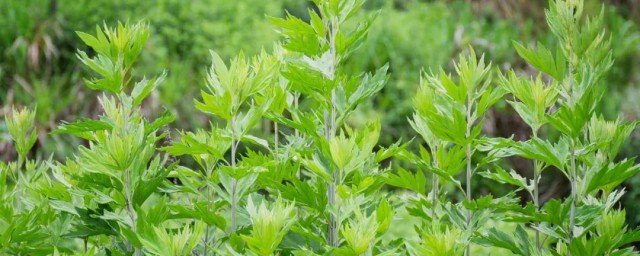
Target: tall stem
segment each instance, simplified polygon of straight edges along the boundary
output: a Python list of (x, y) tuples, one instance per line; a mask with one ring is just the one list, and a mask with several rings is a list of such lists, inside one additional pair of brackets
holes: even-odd
[[(433, 224), (434, 228), (435, 228), (438, 221), (438, 217), (436, 214), (436, 209), (439, 196), (439, 176), (434, 173), (432, 176), (432, 214)], [(437, 157), (433, 157), (433, 164), (435, 168), (438, 168), (439, 166), (437, 159)], [(433, 152), (437, 152), (439, 148), (435, 145), (434, 145), (432, 150)]]
[(275, 155), (276, 165), (278, 164), (279, 154), (279, 126), (277, 122), (274, 122), (274, 147)]
[[(536, 160), (535, 162), (534, 160), (534, 189), (533, 194), (534, 204), (536, 208), (536, 211), (538, 211), (540, 207), (539, 204), (539, 177), (540, 179), (539, 167), (540, 163)], [(535, 235), (536, 247), (539, 252), (541, 249), (540, 239), (540, 235), (539, 230), (535, 229)]]
[[(466, 157), (467, 161), (466, 172), (466, 191), (467, 201), (471, 201), (472, 197), (471, 192), (471, 181), (472, 177), (471, 162), (471, 144), (467, 144), (466, 149)], [(466, 219), (467, 229), (470, 228), (472, 213), (473, 212), (469, 209), (467, 210)], [(470, 245), (469, 243), (466, 248), (466, 254), (467, 256), (471, 256)]]
[[(338, 229), (337, 216), (331, 211), (330, 216), (328, 231), (328, 242), (330, 246), (337, 247), (338, 245)], [(329, 185), (328, 192), (328, 202), (331, 207), (336, 207), (335, 201), (336, 195), (336, 189), (339, 176), (339, 171), (337, 168), (332, 171), (332, 180)], [(328, 111), (325, 111), (325, 135), (327, 140), (330, 140), (333, 135), (333, 128), (334, 120), (333, 122), (334, 113), (328, 113)], [(333, 106), (330, 112), (334, 111)], [(332, 94), (332, 103), (333, 99), (334, 94)]]
[[(577, 191), (576, 184), (576, 170), (575, 147), (575, 139), (571, 137), (570, 154), (570, 158), (571, 163), (570, 170), (571, 196), (572, 200), (571, 202), (570, 215), (570, 219), (568, 236), (569, 243), (571, 243), (573, 239), (574, 234), (575, 218), (576, 202), (577, 198), (576, 195)], [(573, 96), (573, 79), (574, 65), (569, 61), (569, 86), (569, 96), (568, 101), (572, 111), (575, 109), (575, 104)], [(571, 251), (567, 255), (571, 256)]]
[(204, 251), (203, 255), (205, 255), (206, 256), (208, 252), (209, 233), (210, 226), (211, 225), (207, 224), (205, 229), (204, 246)]
[[(204, 241), (204, 254), (202, 255), (206, 256), (208, 252), (209, 235), (210, 231), (210, 225), (206, 224), (205, 234)], [(212, 202), (210, 185), (207, 184), (206, 190), (207, 206), (207, 212), (211, 212), (213, 211), (211, 202)], [(208, 170), (208, 175), (206, 175), (210, 178), (211, 174)]]
[(17, 185), (19, 177), (19, 173), (25, 163), (26, 159), (26, 157), (20, 154), (18, 154), (18, 163), (16, 169), (14, 181)]
[[(536, 211), (538, 211), (540, 207), (539, 196), (539, 183), (541, 171), (540, 166), (541, 168), (541, 164), (538, 160), (534, 160), (534, 183), (533, 196), (534, 204), (536, 208)], [(539, 252), (541, 249), (540, 238), (540, 234), (539, 230), (535, 229), (535, 235), (536, 247)], [(537, 138), (538, 137), (537, 133), (537, 129), (534, 128), (533, 133), (533, 138)]]
[(438, 179), (436, 174), (432, 174), (433, 178), (432, 176), (432, 217), (435, 221), (436, 215), (435, 210), (436, 212), (437, 196), (438, 198), (437, 193)]
[[(236, 193), (237, 191), (237, 180), (234, 178), (232, 178), (231, 199), (231, 231), (232, 233), (236, 231), (236, 227), (237, 197)], [(232, 168), (235, 172), (236, 166), (236, 157), (237, 145), (235, 133), (235, 114), (231, 119), (231, 160)]]
[(373, 244), (374, 246), (373, 242), (371, 243), (370, 243), (367, 249), (367, 251), (362, 255), (367, 256), (373, 256)]
[[(328, 242), (330, 246), (337, 246), (337, 220), (335, 214), (331, 211), (328, 229)], [(336, 181), (336, 174), (337, 170), (334, 170), (332, 174), (332, 180), (329, 185), (328, 192), (328, 202), (330, 206), (335, 207)], [(327, 140), (331, 140), (331, 132), (332, 128), (331, 127), (330, 116), (328, 112), (329, 111), (325, 111), (325, 135)]]
[[(466, 162), (467, 160), (466, 167), (466, 196), (468, 201), (471, 201), (472, 197), (471, 184), (472, 177), (471, 158), (471, 143), (467, 141), (466, 150)], [(468, 95), (467, 99), (467, 103), (466, 116), (467, 127), (465, 136), (469, 140), (473, 123), (471, 119), (471, 108), (472, 104), (471, 99)], [(468, 208), (466, 216), (466, 228), (469, 229), (470, 227), (472, 215), (472, 211)], [(471, 256), (470, 243), (466, 247), (466, 255)]]
[[(337, 51), (335, 42), (338, 30), (338, 20), (334, 17), (330, 17), (328, 21), (328, 34), (329, 52), (332, 59), (330, 63), (328, 79), (333, 81), (335, 78), (335, 73), (337, 65)], [(325, 111), (325, 136), (328, 141), (335, 135), (336, 129), (336, 98), (335, 89), (332, 89), (330, 101), (331, 105), (330, 112)], [(330, 217), (328, 231), (328, 241), (330, 246), (334, 247), (338, 247), (338, 224), (337, 217), (334, 213), (330, 213)], [(328, 194), (328, 199), (330, 206), (335, 207), (335, 211), (340, 211), (335, 203), (336, 195), (336, 188), (340, 178), (340, 169), (335, 169), (332, 173), (332, 180), (329, 185)]]
[[(294, 99), (293, 104), (295, 111), (298, 112), (299, 98), (299, 96), (296, 92), (294, 95)], [(298, 169), (296, 172), (298, 179), (298, 180), (302, 180), (302, 173), (300, 168), (298, 168)], [(298, 129), (294, 129), (294, 134), (297, 139), (300, 135), (300, 133)], [(300, 218), (301, 216), (301, 209), (299, 206), (297, 209), (297, 217)]]
[[(137, 220), (136, 213), (132, 206), (133, 195), (130, 169), (125, 169), (125, 182), (124, 187), (125, 193), (126, 199), (125, 197), (126, 210), (128, 214), (131, 221), (132, 227), (132, 231), (137, 234)], [(120, 110), (121, 114), (123, 118), (122, 123), (122, 128), (125, 134), (129, 129), (129, 121), (130, 110), (125, 110), (124, 105), (121, 105), (122, 106)], [(134, 248), (134, 256), (138, 256), (142, 254), (141, 253), (138, 248)], [(118, 95), (118, 98), (121, 103), (122, 104), (123, 100)], [(131, 247), (131, 242), (127, 244)], [(121, 84), (126, 85), (124, 82)]]
[(570, 214), (569, 233), (569, 237), (568, 239), (570, 244), (572, 241), (574, 236), (575, 216), (577, 196), (576, 176), (575, 149), (575, 143), (572, 138), (570, 151), (571, 157), (571, 168), (570, 172), (571, 192), (571, 196), (572, 198), (571, 203)]
[[(133, 208), (132, 203), (132, 189), (130, 175), (130, 170), (128, 169), (126, 170), (125, 171), (125, 191), (126, 197), (125, 201), (126, 205), (126, 209), (132, 224), (132, 231), (137, 234), (137, 221), (136, 214)], [(134, 250), (134, 255), (136, 256), (140, 255), (140, 252), (138, 248), (133, 248)], [(130, 242), (128, 246), (131, 246)]]
[[(23, 193), (20, 189), (20, 184), (19, 179), (21, 174), (20, 173), (26, 160), (26, 158), (20, 154), (18, 154), (18, 161), (17, 166), (15, 171), (10, 173), (13, 179), (14, 185), (14, 190), (18, 193)], [(16, 207), (21, 207), (22, 201), (23, 200), (16, 200)]]

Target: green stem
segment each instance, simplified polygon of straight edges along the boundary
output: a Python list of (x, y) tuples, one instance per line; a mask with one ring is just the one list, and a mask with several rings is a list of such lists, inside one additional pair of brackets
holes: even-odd
[[(337, 52), (335, 43), (338, 30), (338, 22), (335, 17), (331, 17), (328, 21), (328, 34), (329, 52), (331, 55), (332, 59), (330, 63), (328, 79), (333, 81), (335, 78), (335, 73), (337, 65)], [(325, 135), (328, 142), (336, 134), (336, 99), (335, 88), (331, 92), (331, 96), (330, 100), (331, 106), (330, 111), (332, 112), (325, 111)], [(334, 247), (338, 247), (338, 233), (339, 225), (337, 215), (331, 212), (330, 217), (328, 231), (328, 241), (330, 246)], [(335, 169), (332, 174), (332, 181), (329, 185), (328, 192), (328, 196), (329, 204), (335, 208), (335, 210), (339, 212), (339, 210), (335, 202), (336, 198), (336, 190), (340, 177), (340, 169)]]
[[(208, 224), (206, 224), (204, 242), (204, 254), (202, 255), (206, 256), (208, 252), (209, 235), (210, 231), (210, 225)], [(213, 210), (211, 206), (212, 199), (211, 198), (211, 194), (210, 185), (207, 184), (206, 190), (207, 204), (207, 212), (212, 212)], [(208, 176), (210, 177), (210, 173)]]
[(209, 234), (210, 225), (208, 224), (207, 224), (205, 229), (204, 246), (204, 251), (205, 252), (202, 254), (206, 256), (208, 252), (208, 248)]
[[(467, 142), (465, 153), (466, 153), (466, 196), (468, 201), (472, 200), (471, 182), (472, 178), (471, 157), (471, 143)], [(466, 118), (467, 126), (465, 134), (465, 138), (468, 140), (470, 137), (473, 122), (471, 119), (471, 105), (472, 107), (471, 98), (467, 95), (467, 101)], [(466, 228), (469, 229), (470, 227), (472, 215), (472, 211), (468, 208), (466, 216)], [(471, 241), (466, 247), (466, 256), (472, 256), (470, 248)]]
[[(11, 173), (11, 177), (12, 176), (15, 188), (14, 187), (15, 191), (20, 191), (19, 188), (20, 187), (19, 184), (20, 172), (22, 169), (26, 160), (26, 158), (20, 154), (18, 154), (18, 162), (15, 170)], [(17, 201), (19, 204), (21, 200), (17, 200)]]
[[(337, 218), (336, 214), (332, 213), (330, 213), (329, 234), (328, 241), (330, 246), (335, 247), (339, 246), (338, 245), (338, 227)], [(336, 193), (336, 189), (337, 185), (335, 181), (333, 181), (329, 186), (329, 201), (330, 205), (336, 207), (335, 201)], [(334, 180), (336, 179), (334, 176)]]
[(571, 202), (570, 216), (569, 231), (569, 235), (568, 239), (570, 244), (572, 241), (574, 236), (575, 218), (576, 205), (577, 197), (576, 170), (575, 147), (575, 143), (572, 139), (570, 152), (571, 156), (571, 168), (570, 172), (571, 192), (572, 201)]
[(372, 241), (368, 247), (366, 253), (365, 251), (364, 256), (373, 256), (373, 247), (374, 243)]
[[(439, 177), (436, 173), (432, 174), (432, 211), (433, 227), (435, 228), (438, 223), (438, 217), (436, 214), (436, 209), (438, 201), (439, 195)], [(437, 159), (434, 155), (433, 160), (433, 164), (435, 168), (438, 168), (439, 166)], [(438, 147), (434, 145), (432, 150), (433, 152), (437, 152), (438, 151)]]
[[(337, 247), (338, 245), (338, 233), (338, 229), (337, 216), (332, 212), (330, 215), (328, 230), (328, 242), (330, 246)], [(329, 185), (328, 192), (328, 202), (331, 207), (336, 207), (335, 200), (336, 196), (336, 192), (337, 182), (339, 175), (339, 170), (336, 168), (332, 173), (332, 180)], [(331, 113), (331, 118), (327, 110), (325, 113), (325, 134), (327, 141), (331, 140), (333, 128), (332, 129), (333, 120), (328, 120), (334, 117), (333, 113)]]
[(437, 199), (437, 194), (438, 178), (436, 174), (432, 174), (433, 178), (432, 176), (432, 217), (434, 220), (435, 223), (436, 216), (435, 209), (436, 209)]
[[(133, 208), (132, 201), (133, 198), (132, 193), (132, 187), (130, 175), (130, 170), (129, 169), (125, 170), (125, 185), (126, 201), (125, 199), (126, 209), (132, 223), (132, 231), (137, 234), (137, 221), (136, 214)], [(134, 250), (134, 255), (136, 256), (140, 255), (140, 252), (138, 248), (133, 248)], [(131, 246), (130, 242), (128, 246)]]
[[(16, 174), (21, 168), (22, 170), (24, 163), (25, 165), (26, 157), (20, 154), (18, 154), (18, 162)], [(17, 181), (17, 175), (16, 177), (16, 183)]]
[(278, 164), (279, 156), (279, 126), (277, 122), (274, 122), (274, 145), (275, 155), (276, 165)]
[[(471, 192), (471, 181), (472, 177), (471, 160), (471, 144), (467, 144), (466, 149), (467, 166), (466, 169), (466, 191), (467, 201), (471, 201), (472, 197)], [(467, 229), (471, 228), (470, 227), (472, 215), (472, 211), (468, 208), (466, 216), (466, 221)], [(466, 254), (467, 256), (471, 256), (470, 245), (469, 243), (466, 248)]]
[[(540, 177), (539, 168), (539, 161), (534, 161), (534, 193), (533, 197), (534, 200), (534, 204), (536, 208), (536, 211), (538, 211), (540, 207), (539, 198), (539, 181)], [(535, 229), (535, 233), (536, 247), (539, 252), (541, 249), (540, 238), (540, 234), (539, 230)]]
[[(299, 98), (299, 94), (295, 93), (294, 94), (294, 98), (293, 105), (296, 112), (298, 112)], [(300, 168), (299, 167), (297, 171), (296, 171), (298, 179), (301, 180), (302, 180), (302, 172)], [(298, 129), (294, 129), (294, 134), (297, 139), (300, 135), (300, 133)], [(301, 209), (299, 206), (297, 209), (297, 217), (300, 218), (301, 216)]]
[[(232, 233), (236, 231), (236, 225), (237, 203), (237, 194), (236, 196), (237, 188), (237, 180), (234, 178), (232, 178), (231, 197), (231, 231)], [(236, 167), (236, 158), (237, 144), (235, 136), (235, 114), (231, 119), (231, 160), (232, 168), (235, 173)]]
[[(534, 160), (534, 183), (533, 196), (534, 204), (536, 208), (536, 211), (539, 211), (540, 206), (539, 197), (539, 183), (541, 171), (541, 165), (540, 161), (536, 160)], [(535, 235), (536, 247), (539, 252), (541, 249), (540, 238), (540, 234), (539, 230), (535, 229)], [(535, 128), (533, 131), (533, 138), (538, 138), (537, 131)]]

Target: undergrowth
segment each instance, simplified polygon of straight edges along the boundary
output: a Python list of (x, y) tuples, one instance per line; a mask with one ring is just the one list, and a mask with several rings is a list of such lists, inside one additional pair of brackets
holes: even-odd
[[(539, 43), (532, 46), (514, 42), (514, 51), (539, 73), (534, 77), (497, 69), (470, 47), (459, 55), (453, 74), (440, 70), (421, 72), (420, 85), (411, 100), (415, 111), (407, 122), (422, 138), (395, 142), (389, 147), (378, 146), (382, 123), (374, 118), (358, 128), (350, 125), (350, 114), (384, 87), (389, 78), (387, 64), (370, 73), (354, 74), (345, 63), (364, 42), (377, 13), (365, 17), (356, 14), (365, 0), (313, 0), (316, 8), (308, 11), (309, 22), (292, 15), (270, 19), (283, 41), (255, 56), (238, 55), (226, 62), (213, 50), (200, 96), (192, 101), (196, 109), (212, 117), (208, 128), (179, 132), (179, 136), (170, 136), (164, 127), (175, 119), (170, 110), (154, 118), (143, 115), (140, 106), (161, 85), (167, 73), (146, 77), (138, 73), (135, 65), (151, 32), (146, 23), (98, 27), (94, 34), (76, 33), (92, 52), (77, 51), (77, 58), (95, 75), (84, 80), (88, 88), (102, 92), (98, 100), (103, 112), (98, 118), (63, 121), (53, 133), (70, 135), (86, 142), (63, 162), (28, 157), (38, 135), (33, 128), (36, 110), (16, 109), (5, 119), (19, 159), (0, 165), (0, 253), (10, 255), (424, 255), (467, 255), (487, 253), (522, 255), (639, 255), (630, 244), (640, 240), (640, 231), (625, 226), (625, 211), (617, 205), (625, 190), (617, 186), (640, 171), (634, 158), (620, 160), (616, 157), (637, 123), (605, 119), (597, 110), (607, 85), (607, 74), (613, 63), (610, 36), (603, 30), (603, 14), (584, 18), (582, 0), (552, 0), (546, 14), (548, 25), (559, 43), (552, 47)], [(529, 140), (489, 137), (482, 131), (492, 107), (504, 99), (533, 131)], [(561, 172), (571, 183), (570, 197), (540, 202), (540, 179), (549, 172)], [(473, 194), (473, 180), (485, 178), (513, 187), (513, 191), (501, 197)], [(524, 177), (506, 166), (504, 159), (515, 155), (533, 161), (534, 176)], [(272, 125), (273, 138), (251, 135), (261, 121)], [(534, 200), (522, 206), (516, 192), (528, 193)], [(459, 191), (465, 198), (450, 197), (448, 188)], [(412, 231), (397, 232), (402, 225), (412, 225)]]

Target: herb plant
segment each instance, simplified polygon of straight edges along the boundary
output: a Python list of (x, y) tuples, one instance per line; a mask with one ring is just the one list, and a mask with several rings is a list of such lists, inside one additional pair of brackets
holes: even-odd
[[(283, 41), (249, 58), (242, 53), (227, 61), (211, 50), (211, 66), (207, 68), (200, 96), (192, 101), (195, 108), (209, 117), (207, 129), (168, 131), (163, 127), (175, 120), (170, 111), (155, 116), (143, 111), (146, 100), (161, 85), (167, 73), (149, 79), (139, 73), (136, 63), (151, 32), (147, 23), (97, 27), (95, 35), (78, 32), (79, 38), (92, 50), (77, 52), (77, 57), (93, 75), (84, 80), (87, 87), (100, 92), (101, 116), (62, 123), (51, 133), (78, 137), (86, 142), (64, 161), (42, 160), (30, 153), (38, 138), (34, 124), (35, 110), (15, 109), (5, 119), (18, 159), (0, 166), (0, 253), (10, 255), (448, 255), (481, 255), (484, 248), (497, 254), (528, 255), (639, 255), (630, 244), (640, 241), (640, 230), (625, 226), (626, 211), (616, 205), (625, 191), (618, 186), (640, 171), (635, 158), (621, 159), (617, 155), (637, 125), (633, 122), (606, 119), (596, 110), (606, 87), (606, 75), (613, 62), (610, 39), (603, 29), (603, 14), (583, 18), (583, 0), (552, 0), (546, 14), (548, 24), (558, 43), (554, 46), (514, 44), (516, 53), (539, 72), (533, 75), (500, 70), (470, 47), (460, 53), (450, 74), (443, 69), (422, 72), (420, 85), (411, 101), (415, 110), (408, 122), (420, 138), (380, 146), (381, 122), (375, 118), (357, 126), (350, 115), (381, 91), (390, 77), (386, 63), (371, 73), (354, 74), (346, 64), (364, 42), (376, 16), (357, 15), (365, 0), (314, 0), (306, 21), (290, 14), (283, 18), (269, 17)], [(531, 137), (524, 141), (488, 136), (482, 129), (494, 106), (504, 100), (531, 129)], [(564, 199), (541, 200), (540, 178), (555, 170), (563, 174), (571, 184), (571, 195)], [(501, 196), (474, 193), (474, 183), (483, 178), (514, 187), (514, 191)], [(533, 161), (533, 177), (524, 177), (507, 167), (504, 157), (519, 156)], [(528, 193), (533, 201), (521, 205), (516, 191)], [(263, 123), (274, 130), (262, 138), (256, 130)]]

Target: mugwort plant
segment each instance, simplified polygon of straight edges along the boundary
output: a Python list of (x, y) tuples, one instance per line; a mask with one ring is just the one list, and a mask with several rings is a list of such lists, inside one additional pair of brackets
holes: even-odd
[[(128, 23), (96, 28), (95, 34), (76, 33), (90, 49), (77, 51), (77, 57), (92, 74), (83, 83), (99, 93), (100, 116), (63, 122), (51, 133), (77, 137), (84, 142), (66, 160), (42, 159), (30, 152), (40, 137), (34, 127), (35, 109), (15, 108), (4, 118), (18, 160), (0, 164), (0, 254), (9, 255), (434, 255), (640, 255), (631, 244), (640, 241), (640, 230), (625, 225), (626, 212), (618, 203), (625, 191), (620, 185), (640, 170), (635, 158), (622, 159), (617, 155), (638, 124), (621, 119), (607, 120), (597, 109), (607, 85), (606, 76), (613, 63), (610, 37), (604, 29), (604, 14), (587, 16), (583, 0), (551, 0), (545, 13), (548, 26), (558, 43), (549, 45), (514, 42), (514, 50), (536, 73), (501, 70), (471, 47), (462, 50), (449, 73), (445, 68), (424, 71), (412, 100), (414, 112), (406, 121), (419, 136), (384, 147), (378, 143), (383, 124), (375, 117), (360, 125), (351, 115), (383, 89), (392, 73), (385, 63), (370, 73), (355, 73), (345, 63), (356, 56), (377, 16), (359, 14), (365, 0), (314, 0), (306, 20), (292, 15), (268, 18), (282, 41), (252, 57), (241, 53), (227, 61), (211, 50), (211, 65), (205, 69), (200, 95), (192, 103), (207, 118), (207, 125), (201, 129), (170, 131), (165, 127), (176, 119), (169, 109), (156, 117), (143, 110), (147, 100), (162, 84), (167, 72), (147, 79), (135, 66), (151, 33), (148, 23)], [(532, 131), (527, 140), (493, 137), (482, 131), (498, 103), (513, 109)], [(542, 200), (541, 179), (554, 171), (569, 180), (571, 194), (565, 198)], [(532, 177), (526, 177), (510, 168), (505, 159), (514, 155), (532, 161)], [(514, 188), (503, 196), (477, 192), (480, 178)], [(265, 124), (273, 133), (263, 137), (256, 130)], [(527, 195), (532, 201), (523, 204), (518, 195)]]

